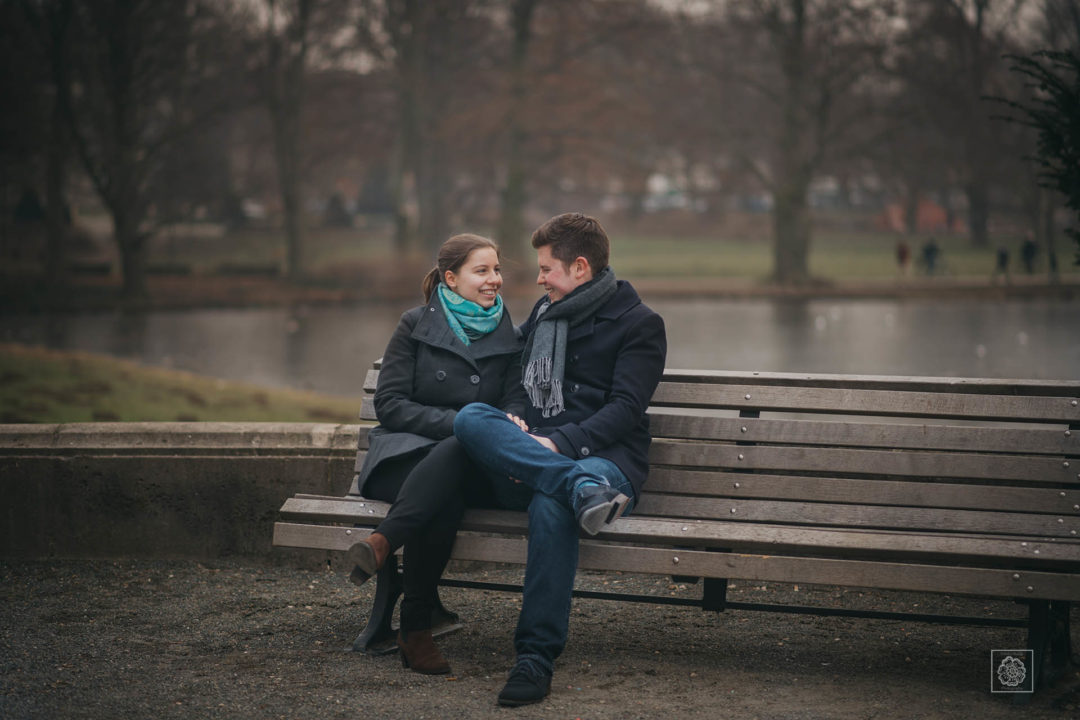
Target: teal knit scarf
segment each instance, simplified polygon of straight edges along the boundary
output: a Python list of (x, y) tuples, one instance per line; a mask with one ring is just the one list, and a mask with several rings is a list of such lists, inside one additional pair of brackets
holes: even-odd
[(503, 314), (503, 302), (501, 296), (497, 295), (495, 303), (492, 307), (486, 309), (474, 302), (467, 300), (441, 282), (438, 286), (438, 293), (448, 324), (456, 336), (468, 347), (472, 342), (495, 330), (498, 326)]

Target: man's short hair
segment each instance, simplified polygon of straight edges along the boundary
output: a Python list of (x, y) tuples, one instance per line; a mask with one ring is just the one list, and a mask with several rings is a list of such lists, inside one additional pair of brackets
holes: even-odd
[(534, 233), (531, 241), (532, 247), (538, 249), (544, 246), (550, 246), (551, 255), (568, 267), (579, 257), (586, 258), (594, 275), (600, 273), (609, 264), (609, 238), (597, 219), (580, 213), (565, 213), (551, 218), (540, 226)]

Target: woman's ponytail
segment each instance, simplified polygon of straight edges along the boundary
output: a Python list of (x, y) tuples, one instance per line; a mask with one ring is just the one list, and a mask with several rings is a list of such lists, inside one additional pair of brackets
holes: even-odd
[(435, 265), (425, 276), (422, 283), (422, 289), (426, 304), (430, 301), (433, 294), (441, 279), (439, 267)]

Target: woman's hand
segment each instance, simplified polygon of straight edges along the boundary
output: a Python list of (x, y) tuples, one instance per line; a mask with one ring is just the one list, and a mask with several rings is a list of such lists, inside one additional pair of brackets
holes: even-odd
[(559, 455), (560, 452), (556, 444), (549, 438), (545, 436), (531, 435), (538, 443)]
[(522, 430), (527, 433), (529, 429), (527, 424), (519, 417), (510, 413), (506, 413), (507, 417), (513, 422)]

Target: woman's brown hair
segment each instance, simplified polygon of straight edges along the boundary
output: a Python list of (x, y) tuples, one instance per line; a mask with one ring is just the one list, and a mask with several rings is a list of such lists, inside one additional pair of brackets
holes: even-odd
[(466, 233), (453, 236), (444, 242), (440, 248), (438, 253), (436, 266), (423, 278), (422, 289), (426, 302), (430, 302), (433, 293), (447, 271), (457, 273), (468, 257), (474, 250), (484, 248), (493, 248), (498, 256), (499, 250), (497, 244), (492, 240), (478, 235)]

